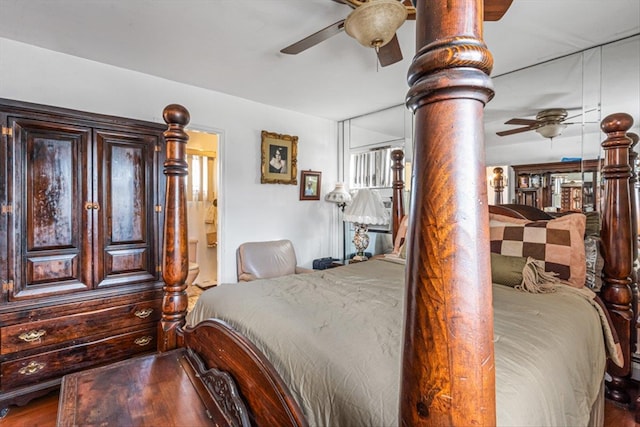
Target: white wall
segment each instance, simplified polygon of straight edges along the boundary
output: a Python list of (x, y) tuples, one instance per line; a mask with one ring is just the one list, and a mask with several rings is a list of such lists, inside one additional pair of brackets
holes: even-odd
[(162, 110), (167, 104), (178, 103), (187, 107), (191, 114), (191, 128), (221, 132), (219, 213), (221, 246), (218, 250), (221, 282), (236, 282), (235, 251), (241, 242), (286, 238), (291, 239), (296, 249), (299, 264), (310, 267), (313, 259), (338, 254), (341, 250), (335, 237), (337, 224), (335, 206), (323, 201), (299, 201), (299, 187), (295, 185), (260, 184), (260, 158), (261, 130), (299, 136), (298, 155), (298, 170), (307, 169), (322, 171), (321, 200), (337, 179), (337, 122), (280, 109), (219, 93), (79, 58), (0, 38), (0, 97), (163, 123)]

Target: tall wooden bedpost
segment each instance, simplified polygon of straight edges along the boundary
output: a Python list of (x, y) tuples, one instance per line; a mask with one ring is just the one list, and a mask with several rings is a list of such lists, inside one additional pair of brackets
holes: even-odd
[(633, 248), (632, 223), (630, 179), (632, 175), (629, 153), (631, 141), (626, 135), (633, 123), (632, 117), (624, 112), (606, 116), (601, 123), (601, 129), (608, 135), (602, 146), (605, 152), (605, 158), (602, 174), (604, 181), (604, 208), (601, 235), (604, 247), (609, 249), (603, 252), (604, 259), (603, 284), (601, 296), (608, 308), (614, 326), (621, 342), (624, 356), (624, 367), (620, 368), (609, 361), (607, 369), (612, 378), (607, 382), (606, 393), (607, 397), (617, 402), (626, 404), (630, 403), (628, 378), (631, 371), (630, 345), (633, 315), (631, 290), (633, 263)]
[(494, 96), (490, 76), (493, 60), (482, 39), (483, 0), (431, 0), (417, 2), (417, 53), (409, 70), (407, 104), (415, 113), (415, 142), (414, 171), (408, 240), (406, 313), (400, 411), (400, 423), (404, 426), (429, 425), (496, 425), (492, 292), (489, 252), (489, 226), (484, 158), (483, 106)]
[(393, 195), (392, 199), (393, 203), (392, 210), (392, 216), (393, 220), (392, 227), (392, 235), (394, 242), (398, 231), (401, 220), (405, 213), (404, 210), (404, 196), (403, 192), (404, 188), (404, 178), (403, 174), (404, 164), (403, 166), (404, 153), (401, 149), (391, 151), (393, 178), (392, 186), (393, 190)]
[(493, 170), (493, 175), (492, 180), (493, 178), (492, 186), (494, 189), (494, 204), (499, 205), (503, 203), (504, 179), (504, 172), (503, 168), (499, 167), (495, 167)]
[(169, 128), (164, 133), (167, 154), (164, 164), (164, 173), (167, 177), (165, 207), (163, 269), (164, 291), (162, 317), (158, 327), (158, 351), (167, 351), (180, 346), (179, 329), (185, 322), (188, 299), (185, 282), (188, 274), (188, 240), (186, 198), (186, 185), (185, 178), (188, 173), (188, 165), (186, 161), (186, 144), (188, 140), (188, 136), (184, 130), (190, 119), (188, 111), (182, 105), (172, 104), (164, 108), (163, 117)]
[(640, 203), (640, 197), (638, 183), (638, 170), (637, 166), (638, 154), (635, 150), (640, 139), (637, 133), (627, 133), (627, 136), (631, 141), (629, 152), (629, 162), (632, 172), (630, 180), (632, 227), (631, 233), (632, 243), (632, 261), (633, 265), (632, 272), (632, 282), (631, 286), (632, 294), (632, 309), (634, 313), (634, 317), (632, 321), (631, 338), (631, 352), (638, 352), (637, 343), (638, 296), (638, 282), (639, 278), (637, 261), (638, 257), (638, 229), (639, 223), (638, 219)]

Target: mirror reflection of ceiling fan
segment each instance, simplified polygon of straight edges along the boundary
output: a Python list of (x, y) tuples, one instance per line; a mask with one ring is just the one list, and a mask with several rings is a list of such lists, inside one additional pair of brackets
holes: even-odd
[[(396, 33), (399, 27), (407, 20), (416, 20), (416, 11), (413, 0), (333, 0), (334, 2), (346, 5), (354, 10), (345, 18), (281, 50), (282, 53), (295, 55), (318, 44), (343, 31), (355, 39), (365, 47), (374, 48), (382, 67), (401, 61), (403, 57)], [(497, 21), (505, 14), (513, 0), (485, 0), (484, 21)]]
[[(497, 136), (506, 136), (534, 130), (545, 138), (552, 139), (560, 135), (565, 128), (569, 125), (573, 124), (592, 123), (590, 122), (569, 122), (566, 121), (581, 116), (583, 113), (568, 117), (568, 111), (563, 108), (551, 108), (539, 111), (534, 119), (513, 118), (504, 123), (508, 125), (519, 125), (524, 126), (518, 128), (497, 132)], [(595, 109), (584, 111), (587, 113), (596, 110)]]

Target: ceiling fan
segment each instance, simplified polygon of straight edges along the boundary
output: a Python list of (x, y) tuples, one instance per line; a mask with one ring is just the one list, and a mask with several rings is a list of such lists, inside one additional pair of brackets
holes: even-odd
[[(506, 136), (534, 130), (541, 135), (546, 138), (552, 139), (560, 135), (568, 125), (577, 123), (567, 122), (567, 120), (581, 116), (582, 113), (569, 117), (567, 109), (561, 108), (551, 108), (539, 111), (536, 115), (536, 119), (531, 119), (513, 118), (504, 123), (508, 125), (522, 125), (523, 127), (497, 132), (495, 133), (499, 136)], [(587, 113), (595, 109), (586, 111)]]
[[(416, 11), (413, 0), (331, 0), (346, 5), (353, 9), (347, 17), (281, 50), (282, 53), (295, 55), (343, 31), (355, 39), (364, 46), (375, 48), (381, 67), (393, 64), (402, 60), (402, 52), (396, 34), (397, 29), (407, 20), (416, 20)], [(484, 21), (497, 21), (505, 14), (513, 0), (485, 0)]]

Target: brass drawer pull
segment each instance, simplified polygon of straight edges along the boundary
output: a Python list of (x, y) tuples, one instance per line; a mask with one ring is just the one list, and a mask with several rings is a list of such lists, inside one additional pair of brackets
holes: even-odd
[(144, 309), (135, 311), (134, 315), (139, 318), (142, 319), (149, 317), (153, 311), (153, 309), (151, 308), (146, 308)]
[(153, 339), (153, 337), (151, 336), (143, 336), (145, 337), (140, 337), (135, 340), (134, 343), (140, 346), (144, 346), (149, 344)]
[(45, 335), (46, 335), (46, 331), (41, 329), (42, 330), (32, 330), (28, 332), (25, 332), (19, 335), (19, 339), (20, 339), (26, 342), (31, 342), (39, 340), (39, 339)]
[(36, 373), (44, 368), (45, 368), (46, 364), (33, 361), (31, 361), (28, 365), (21, 368), (18, 372), (23, 375), (31, 375)]

